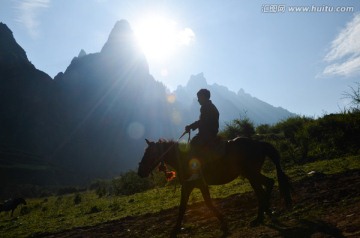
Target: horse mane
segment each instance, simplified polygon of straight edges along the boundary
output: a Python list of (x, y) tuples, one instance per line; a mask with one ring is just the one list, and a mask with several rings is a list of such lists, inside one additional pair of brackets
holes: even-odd
[(158, 143), (176, 143), (176, 141), (172, 139), (170, 139), (160, 138), (158, 141)]
[(155, 143), (158, 144), (160, 146), (164, 147), (162, 148), (168, 148), (166, 147), (172, 146), (176, 144), (178, 144), (178, 142), (172, 139), (167, 139), (161, 138)]

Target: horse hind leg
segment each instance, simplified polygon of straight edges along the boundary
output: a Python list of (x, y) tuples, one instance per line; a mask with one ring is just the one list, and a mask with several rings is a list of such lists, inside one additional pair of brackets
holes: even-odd
[(272, 213), (270, 209), (270, 205), (271, 195), (274, 185), (274, 180), (261, 174), (260, 175), (260, 179), (261, 183), (265, 188), (264, 205), (265, 213), (270, 216), (272, 215)]
[(267, 205), (266, 197), (266, 193), (262, 186), (262, 185), (261, 181), (259, 177), (254, 178), (254, 177), (250, 178), (249, 179), (250, 183), (254, 191), (258, 201), (258, 212), (257, 216), (254, 220), (250, 222), (250, 226), (257, 226), (263, 223), (264, 221), (264, 213), (267, 209), (268, 203)]

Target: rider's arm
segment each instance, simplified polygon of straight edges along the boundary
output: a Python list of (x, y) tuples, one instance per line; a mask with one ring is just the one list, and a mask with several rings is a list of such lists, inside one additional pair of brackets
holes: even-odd
[(197, 121), (196, 121), (193, 123), (189, 125), (190, 129), (194, 130), (198, 129), (200, 124), (200, 120), (199, 120)]
[(198, 120), (199, 121), (195, 121), (195, 122), (191, 124), (186, 126), (185, 129), (185, 131), (189, 132), (191, 130), (195, 130), (199, 128), (200, 121)]

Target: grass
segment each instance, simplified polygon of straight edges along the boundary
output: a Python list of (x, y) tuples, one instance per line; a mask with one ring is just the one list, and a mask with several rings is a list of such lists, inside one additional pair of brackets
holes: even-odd
[[(111, 196), (99, 198), (94, 192), (90, 191), (80, 193), (61, 196), (54, 196), (38, 199), (27, 199), (28, 205), (16, 210), (12, 219), (8, 213), (0, 213), (0, 231), (2, 237), (34, 237), (40, 234), (57, 232), (75, 227), (90, 226), (128, 216), (136, 216), (148, 213), (153, 213), (178, 206), (180, 197), (180, 187), (175, 190), (173, 186), (165, 186), (167, 187), (158, 188), (128, 196)], [(286, 173), (294, 180), (299, 180), (307, 176), (309, 172), (314, 171), (329, 174), (339, 173), (351, 169), (360, 169), (360, 156), (352, 156), (350, 157), (341, 158), (325, 161), (319, 161), (289, 168), (286, 168)], [(238, 178), (232, 182), (221, 186), (211, 186), (211, 194), (213, 198), (221, 198), (237, 193), (243, 193), (251, 190), (249, 183), (245, 179)], [(194, 203), (202, 200), (200, 192), (195, 189), (190, 198), (190, 203)], [(275, 173), (270, 171), (265, 174), (271, 177), (275, 177)]]

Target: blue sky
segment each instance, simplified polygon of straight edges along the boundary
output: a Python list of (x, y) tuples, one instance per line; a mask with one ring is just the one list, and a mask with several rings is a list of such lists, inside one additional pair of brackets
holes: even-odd
[[(0, 2), (0, 21), (8, 25), (18, 43), (24, 48), (30, 61), (38, 68), (53, 77), (59, 72), (64, 71), (74, 57), (83, 49), (88, 53), (95, 53), (100, 51), (116, 21), (126, 19), (137, 32), (144, 31), (144, 23), (159, 17), (165, 26), (156, 34), (163, 39), (167, 37), (160, 32), (167, 27), (172, 29), (167, 34), (185, 35), (186, 43), (174, 43), (170, 51), (165, 46), (157, 51), (165, 50), (166, 54), (161, 58), (155, 57), (163, 54), (147, 55), (150, 71), (156, 80), (162, 81), (171, 90), (176, 89), (177, 85), (185, 85), (191, 75), (203, 72), (209, 83), (223, 85), (236, 92), (241, 88), (252, 95), (275, 106), (280, 106), (298, 114), (309, 116), (320, 116), (324, 114), (338, 112), (349, 104), (342, 94), (360, 80), (360, 1), (320, 1), (305, 1), (297, 0), (287, 1), (195, 0), (160, 0), (156, 1), (136, 0), (129, 1), (115, 0), (9, 0)], [(294, 6), (298, 6), (299, 12), (292, 12)], [(160, 46), (149, 46), (153, 50)]]

